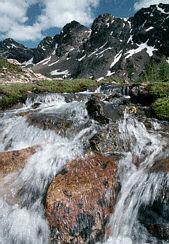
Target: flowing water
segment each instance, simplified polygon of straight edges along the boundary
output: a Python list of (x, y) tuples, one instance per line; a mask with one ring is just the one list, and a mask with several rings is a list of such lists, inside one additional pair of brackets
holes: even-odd
[[(125, 113), (124, 118), (119, 124), (119, 133), (124, 145), (125, 151), (126, 151), (124, 157), (120, 160), (118, 164), (119, 176), (121, 184), (121, 192), (114, 212), (110, 222), (110, 226), (112, 230), (112, 234), (105, 243), (108, 244), (112, 243), (115, 244), (125, 244), (164, 243), (169, 243), (167, 242), (163, 242), (149, 236), (147, 232), (140, 224), (137, 218), (140, 207), (144, 204), (152, 205), (161, 190), (165, 187), (169, 187), (169, 176), (165, 173), (149, 173), (149, 170), (158, 158), (165, 156), (163, 150), (167, 142), (156, 132), (148, 132), (144, 124), (140, 122), (136, 119)], [(154, 121), (154, 128), (159, 130), (159, 124)], [(135, 158), (139, 159), (139, 166), (133, 163)]]
[[(0, 152), (9, 151), (27, 148), (27, 147), (38, 146), (37, 152), (28, 159), (24, 168), (17, 172), (9, 174), (0, 180), (0, 243), (5, 244), (44, 244), (49, 243), (49, 228), (44, 216), (43, 197), (49, 184), (55, 175), (60, 171), (66, 163), (78, 157), (83, 156), (85, 149), (89, 144), (89, 139), (97, 132), (97, 124), (93, 121), (89, 119), (84, 102), (75, 101), (67, 103), (62, 95), (52, 94), (29, 98), (23, 108), (18, 109), (4, 113), (0, 115)], [(118, 163), (118, 172), (121, 185), (121, 190), (116, 207), (110, 222), (112, 233), (105, 243), (119, 244), (158, 243), (155, 239), (149, 238), (145, 229), (141, 227), (137, 219), (138, 212), (141, 205), (153, 202), (163, 185), (169, 184), (169, 180), (167, 174), (149, 174), (148, 170), (153, 164), (155, 159), (161, 155), (166, 142), (157, 132), (148, 132), (143, 123), (125, 113), (123, 120), (119, 122), (119, 134), (124, 145), (124, 156)], [(47, 115), (51, 114), (71, 120), (73, 124), (81, 128), (67, 137), (48, 129), (44, 130), (28, 123), (25, 116), (20, 114), (30, 112)], [(140, 163), (137, 167), (133, 162), (136, 157)], [(159, 129), (158, 123), (154, 123), (154, 128)], [(152, 241), (147, 243), (147, 238)]]
[(49, 232), (47, 223), (44, 217), (44, 211), (42, 201), (48, 185), (52, 179), (63, 167), (66, 163), (74, 159), (83, 155), (83, 151), (89, 140), (95, 132), (95, 125), (92, 121), (89, 127), (82, 129), (78, 134), (74, 135), (70, 138), (63, 137), (50, 130), (43, 130), (28, 124), (25, 117), (19, 116), (19, 112), (29, 111), (34, 103), (41, 103), (36, 113), (46, 113), (59, 114), (64, 111), (69, 114), (69, 119), (72, 119), (74, 123), (79, 125), (87, 123), (89, 119), (84, 104), (78, 102), (66, 103), (63, 96), (53, 94), (27, 100), (26, 105), (21, 109), (8, 112), (2, 115), (0, 119), (0, 151), (14, 150), (21, 149), (33, 146), (40, 145), (40, 147), (36, 153), (28, 159), (25, 168), (20, 172), (6, 176), (1, 182), (0, 191), (0, 243), (7, 244), (21, 243), (28, 244), (33, 244), (48, 243)]

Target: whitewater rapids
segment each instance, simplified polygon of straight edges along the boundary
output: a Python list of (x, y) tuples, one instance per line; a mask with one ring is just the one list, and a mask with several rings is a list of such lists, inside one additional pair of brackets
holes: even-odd
[[(66, 102), (64, 96), (56, 94), (40, 95), (34, 98), (29, 98), (26, 103), (22, 108), (6, 112), (0, 114), (0, 151), (3, 152), (23, 149), (29, 147), (38, 146), (37, 152), (28, 159), (24, 168), (17, 172), (9, 174), (0, 180), (0, 244), (49, 244), (49, 227), (44, 215), (43, 198), (48, 186), (56, 174), (62, 170), (63, 166), (72, 160), (83, 156), (90, 139), (96, 134), (98, 126), (97, 123), (89, 118), (84, 102), (74, 101), (70, 102)], [(166, 142), (156, 130), (160, 128), (159, 124), (155, 122), (153, 131), (148, 132), (144, 124), (125, 112), (123, 119), (119, 121), (119, 136), (123, 144), (124, 151), (123, 156), (118, 162), (118, 174), (121, 186), (120, 194), (109, 224), (111, 231), (111, 236), (105, 236), (105, 244), (139, 244), (150, 243), (159, 244), (157, 238), (152, 238), (140, 224), (137, 218), (139, 209), (142, 204), (150, 204), (156, 199), (157, 195), (164, 185), (169, 187), (169, 176), (163, 173), (149, 174), (148, 171), (152, 166), (154, 162), (163, 152)], [(25, 116), (20, 115), (32, 111), (44, 115), (53, 114), (59, 116), (65, 115), (76, 127), (83, 128), (79, 131), (74, 131), (71, 136), (67, 137), (59, 134), (51, 130), (44, 130), (28, 123)], [(134, 157), (138, 158), (140, 163), (137, 167), (133, 162)], [(35, 103), (38, 107), (34, 107)]]

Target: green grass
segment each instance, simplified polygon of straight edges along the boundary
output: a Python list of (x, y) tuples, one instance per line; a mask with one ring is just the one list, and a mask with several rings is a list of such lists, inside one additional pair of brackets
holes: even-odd
[(113, 76), (112, 77), (108, 77), (104, 79), (104, 82), (107, 83), (115, 82), (115, 83), (123, 85), (121, 84), (125, 84), (125, 80), (119, 77)]
[(93, 87), (94, 88), (96, 88), (106, 82), (97, 82), (96, 80), (86, 79), (73, 79), (75, 80), (44, 81), (40, 81), (35, 83), (25, 84), (0, 84), (0, 94), (2, 95), (2, 99), (0, 101), (0, 109), (6, 109), (11, 107), (20, 102), (23, 103), (26, 99), (28, 94), (31, 93), (36, 93), (36, 94), (48, 92), (51, 93), (73, 93), (83, 91)]
[(155, 103), (154, 103), (152, 107), (155, 114), (157, 118), (161, 119), (162, 120), (168, 120), (169, 122), (169, 97), (165, 97), (167, 98), (161, 98), (157, 99)]
[(169, 122), (169, 82), (156, 82), (148, 85), (148, 90), (150, 94), (153, 98), (154, 99), (154, 103), (152, 104), (152, 108), (155, 116), (159, 119), (164, 120), (168, 120)]
[(21, 67), (17, 65), (9, 63), (6, 59), (0, 58), (0, 70), (1, 72), (6, 70), (7, 71), (13, 73), (21, 73), (23, 72)]
[(151, 95), (156, 99), (160, 98), (167, 97), (169, 96), (169, 82), (153, 82), (155, 83), (151, 83), (147, 86), (148, 88), (148, 90), (150, 94)]
[(95, 80), (87, 79), (72, 79), (74, 80), (70, 80), (50, 81), (41, 81), (36, 83), (37, 87), (37, 89), (39, 89), (43, 91), (59, 93), (73, 93), (83, 91), (89, 88), (93, 87), (97, 87), (102, 83)]
[(151, 63), (147, 65), (146, 69), (143, 74), (139, 77), (138, 82), (140, 83), (144, 82), (145, 83), (150, 83), (159, 82), (157, 83), (165, 82), (169, 82), (169, 63), (166, 62), (166, 57), (162, 58), (161, 62), (157, 64), (155, 63)]
[[(123, 80), (116, 78), (112, 77), (114, 78), (109, 78), (105, 80), (98, 82), (96, 80), (88, 79), (83, 79), (63, 80), (41, 81), (35, 82), (37, 83), (22, 84), (18, 83), (14, 84), (0, 84), (0, 94), (2, 95), (0, 99), (0, 108), (1, 110), (9, 108), (18, 103), (23, 103), (26, 99), (28, 94), (31, 93), (36, 93), (36, 94), (48, 92), (51, 93), (73, 93), (77, 92), (84, 91), (90, 88), (96, 88), (102, 84), (105, 83), (109, 83), (114, 81), (121, 84), (123, 83)], [(23, 72), (21, 67), (17, 65), (9, 63), (6, 59), (0, 58), (0, 72), (8, 72), (12, 74), (20, 74)]]

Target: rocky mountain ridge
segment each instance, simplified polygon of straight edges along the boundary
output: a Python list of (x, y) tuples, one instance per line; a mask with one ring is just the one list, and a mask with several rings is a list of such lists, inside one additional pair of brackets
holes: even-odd
[(26, 68), (22, 67), (20, 63), (17, 61), (13, 59), (0, 59), (0, 84), (15, 83), (33, 83), (40, 80), (51, 80), (50, 78), (46, 77), (41, 74), (33, 72), (30, 68)]
[(114, 75), (127, 79), (135, 79), (142, 73), (147, 65), (152, 62), (159, 62), (164, 55), (167, 61), (169, 56), (168, 40), (169, 32), (169, 4), (160, 4), (158, 5), (153, 5), (148, 8), (144, 8), (140, 10), (132, 17), (127, 19), (117, 18), (109, 14), (105, 14), (101, 15), (95, 19), (90, 29), (75, 21), (73, 21), (65, 26), (59, 35), (52, 37), (47, 37), (39, 44), (37, 48), (31, 49), (27, 48), (11, 39), (6, 39), (0, 43), (0, 56), (15, 59), (27, 66), (32, 66), (33, 71), (53, 78), (62, 77), (74, 78), (81, 77), (101, 79)]

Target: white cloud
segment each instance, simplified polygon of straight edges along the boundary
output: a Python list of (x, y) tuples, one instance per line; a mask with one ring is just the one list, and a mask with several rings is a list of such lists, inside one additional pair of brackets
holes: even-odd
[(14, 28), (10, 29), (7, 35), (7, 37), (14, 38), (15, 40), (19, 40), (23, 41), (28, 40), (34, 41), (38, 39), (42, 38), (41, 29), (41, 25), (37, 24), (36, 24), (32, 26), (20, 25), (15, 25)]
[(139, 0), (141, 1), (137, 1), (134, 5), (135, 10), (138, 10), (142, 8), (146, 8), (150, 6), (151, 5), (162, 3), (167, 4), (169, 4), (169, 0)]
[[(66, 0), (68, 1), (62, 0), (0, 0), (0, 37), (10, 37), (20, 41), (31, 40), (33, 41), (42, 38), (42, 31), (46, 30), (51, 27), (57, 27), (61, 28), (67, 23), (73, 20), (76, 20), (85, 25), (87, 25), (91, 23), (93, 19), (92, 13), (94, 8), (98, 6), (100, 0)], [(37, 16), (37, 22), (30, 26), (26, 24), (28, 20), (27, 13), (30, 6), (37, 3), (41, 4), (42, 8), (42, 12), (40, 16)]]
[[(18, 36), (20, 31), (20, 35), (24, 35), (24, 31), (28, 32), (27, 28), (26, 28), (25, 24), (28, 19), (27, 15), (27, 11), (31, 4), (34, 4), (38, 1), (36, 0), (11, 0), (0, 0), (0, 36), (5, 37), (10, 37), (14, 38)], [(17, 40), (23, 40), (22, 38), (20, 39), (20, 38)]]
[(96, 7), (99, 2), (98, 0), (71, 0), (67, 1), (59, 0), (56, 1), (52, 0), (47, 0), (49, 1), (44, 1), (44, 3), (45, 9), (44, 14), (47, 18), (49, 22), (52, 26), (62, 27), (67, 23), (74, 19), (82, 23), (83, 24), (88, 24), (92, 22), (92, 7)]

